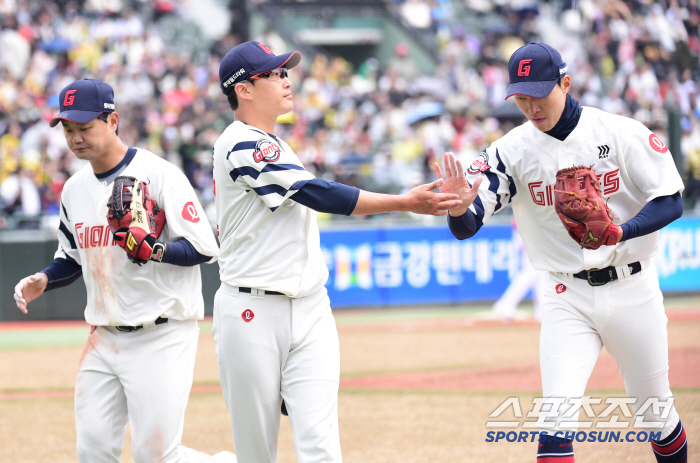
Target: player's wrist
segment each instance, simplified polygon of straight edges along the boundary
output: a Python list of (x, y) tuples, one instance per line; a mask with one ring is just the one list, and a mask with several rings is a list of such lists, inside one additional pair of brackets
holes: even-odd
[(162, 262), (166, 252), (167, 248), (167, 244), (153, 237), (152, 241), (149, 244), (152, 250), (151, 255), (149, 260), (158, 262)]
[(467, 211), (469, 206), (463, 207), (465, 206), (461, 206), (461, 207), (450, 209), (449, 208), (448, 213), (451, 217), (456, 218), (463, 216)]
[(397, 200), (396, 209), (401, 212), (409, 212), (413, 211), (418, 203), (417, 199), (413, 193), (413, 191), (397, 196)]

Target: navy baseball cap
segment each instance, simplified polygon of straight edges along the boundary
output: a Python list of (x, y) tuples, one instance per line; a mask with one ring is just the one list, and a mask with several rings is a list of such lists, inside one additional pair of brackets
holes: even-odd
[(221, 89), (224, 94), (228, 94), (236, 85), (250, 75), (260, 74), (280, 68), (285, 68), (290, 69), (296, 66), (301, 61), (301, 53), (297, 51), (281, 55), (275, 55), (268, 47), (261, 43), (254, 41), (249, 41), (238, 45), (229, 51), (220, 63), (219, 73)]
[(50, 125), (52, 128), (61, 120), (66, 120), (81, 124), (87, 123), (95, 119), (103, 113), (109, 113), (114, 112), (115, 108), (114, 99), (114, 92), (111, 86), (99, 80), (93, 79), (85, 79), (75, 81), (67, 86), (60, 92), (59, 97), (60, 113), (51, 120)]
[(509, 61), (509, 69), (510, 85), (506, 99), (514, 95), (523, 95), (535, 98), (543, 98), (549, 95), (559, 79), (567, 73), (567, 66), (559, 52), (549, 45), (542, 43), (530, 43), (515, 51)]

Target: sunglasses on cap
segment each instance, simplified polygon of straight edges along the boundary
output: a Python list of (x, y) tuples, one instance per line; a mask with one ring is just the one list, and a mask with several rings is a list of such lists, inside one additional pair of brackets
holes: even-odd
[(284, 68), (279, 68), (266, 72), (249, 76), (246, 80), (250, 81), (255, 80), (261, 78), (266, 78), (272, 81), (280, 81), (288, 77), (288, 70)]

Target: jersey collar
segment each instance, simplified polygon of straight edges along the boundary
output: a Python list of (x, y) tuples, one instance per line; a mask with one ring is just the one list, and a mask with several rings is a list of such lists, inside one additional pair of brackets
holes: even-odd
[(106, 172), (98, 174), (96, 173), (94, 174), (98, 180), (102, 180), (112, 175), (117, 172), (123, 167), (129, 164), (133, 159), (137, 151), (136, 148), (129, 147), (123, 159), (113, 168)]

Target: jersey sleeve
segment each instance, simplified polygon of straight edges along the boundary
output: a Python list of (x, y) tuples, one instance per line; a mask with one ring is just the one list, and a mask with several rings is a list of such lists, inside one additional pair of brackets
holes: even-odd
[(59, 259), (57, 258), (75, 261), (80, 265), (82, 265), (74, 232), (75, 228), (70, 219), (69, 213), (65, 206), (65, 198), (64, 200), (65, 188), (61, 198), (59, 217), (60, 218), (58, 236), (58, 248), (53, 258)]
[(636, 187), (644, 193), (646, 202), (662, 196), (670, 196), (683, 191), (684, 185), (675, 165), (671, 152), (659, 138), (642, 124), (636, 121), (630, 121), (634, 126), (625, 133), (623, 141), (627, 142), (626, 149), (623, 150), (624, 164), (630, 178)]
[(265, 203), (270, 210), (274, 211), (308, 182), (316, 177), (306, 170), (294, 152), (286, 144), (271, 136), (251, 129), (247, 131), (247, 140), (237, 141), (226, 154), (231, 179), (245, 189), (253, 190)]
[(472, 184), (479, 175), (483, 177), (477, 197), (469, 208), (474, 213), (477, 224), (477, 229), (493, 215), (509, 204), (516, 192), (516, 188), (512, 177), (503, 161), (498, 148), (493, 144), (482, 152), (479, 156), (468, 168), (466, 172), (467, 177)]
[(166, 222), (169, 232), (169, 241), (175, 241), (182, 238), (186, 238), (198, 253), (211, 258), (207, 263), (214, 263), (217, 259), (219, 249), (212, 229), (193, 188), (188, 180), (180, 170), (172, 166), (163, 177), (163, 189), (160, 196), (159, 206), (165, 211)]

